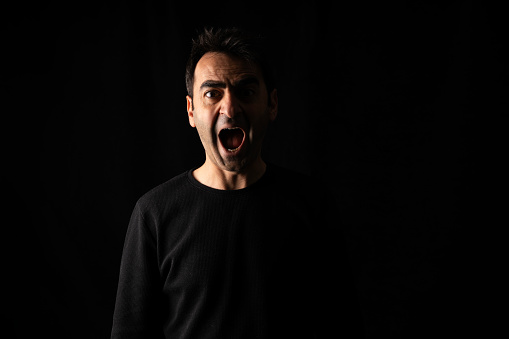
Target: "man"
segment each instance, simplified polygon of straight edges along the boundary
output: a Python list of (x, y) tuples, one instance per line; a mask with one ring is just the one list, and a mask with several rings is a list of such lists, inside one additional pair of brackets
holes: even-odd
[(202, 166), (182, 174), (148, 192), (136, 204), (125, 239), (111, 338), (243, 338), (350, 338), (357, 334), (358, 315), (355, 293), (350, 281), (337, 221), (328, 218), (332, 199), (323, 192), (322, 187), (305, 176), (265, 163), (261, 156), (262, 141), (269, 125), (277, 116), (278, 100), (273, 78), (257, 39), (248, 36), (238, 29), (207, 29), (194, 41), (186, 72), (188, 118), (191, 126), (196, 128), (205, 150), (205, 161)]

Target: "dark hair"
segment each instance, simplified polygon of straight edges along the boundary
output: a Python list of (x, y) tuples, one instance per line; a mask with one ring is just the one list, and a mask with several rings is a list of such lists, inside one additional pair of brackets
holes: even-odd
[(187, 62), (185, 78), (187, 91), (189, 96), (193, 97), (194, 72), (197, 64), (203, 55), (209, 52), (220, 52), (240, 58), (256, 64), (261, 68), (263, 78), (270, 98), (270, 94), (275, 87), (273, 71), (267, 57), (267, 52), (264, 47), (262, 36), (255, 36), (239, 28), (205, 28), (196, 38), (192, 40), (192, 45), (190, 55)]

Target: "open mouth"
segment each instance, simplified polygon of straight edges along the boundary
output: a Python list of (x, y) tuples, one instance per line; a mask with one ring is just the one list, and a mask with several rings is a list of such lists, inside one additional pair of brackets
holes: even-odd
[(245, 132), (241, 128), (237, 127), (229, 128), (222, 129), (219, 133), (219, 138), (224, 148), (231, 152), (235, 152), (241, 147), (244, 142), (245, 136)]

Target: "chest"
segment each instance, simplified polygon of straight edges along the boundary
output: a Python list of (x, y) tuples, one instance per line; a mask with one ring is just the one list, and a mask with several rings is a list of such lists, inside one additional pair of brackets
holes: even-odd
[(164, 225), (160, 225), (160, 237), (158, 241), (158, 251), (161, 273), (167, 293), (173, 295), (185, 293), (229, 293), (237, 288), (243, 289), (258, 288), (280, 281), (290, 281), (302, 273), (302, 268), (310, 265), (312, 260), (313, 226), (313, 218), (304, 212), (302, 206), (279, 204), (269, 200), (260, 200), (243, 203), (221, 202), (200, 209), (201, 203), (187, 210), (182, 210), (168, 217)]

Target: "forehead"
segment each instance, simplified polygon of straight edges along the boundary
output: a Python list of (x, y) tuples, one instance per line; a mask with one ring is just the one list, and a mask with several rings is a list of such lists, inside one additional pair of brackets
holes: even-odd
[(232, 83), (240, 79), (247, 77), (257, 77), (261, 83), (262, 77), (258, 66), (243, 59), (223, 53), (212, 52), (208, 52), (200, 59), (195, 68), (194, 81), (194, 85), (198, 86), (205, 81), (210, 80), (220, 81), (228, 83)]

